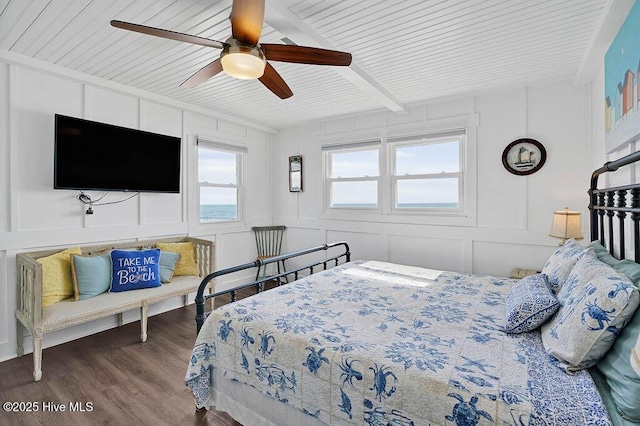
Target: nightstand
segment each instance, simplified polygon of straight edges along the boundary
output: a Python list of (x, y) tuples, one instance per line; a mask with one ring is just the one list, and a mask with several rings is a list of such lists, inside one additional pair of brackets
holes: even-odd
[(533, 275), (538, 273), (541, 271), (527, 269), (517, 268), (513, 268), (510, 274), (510, 278), (515, 279), (521, 279), (527, 276)]

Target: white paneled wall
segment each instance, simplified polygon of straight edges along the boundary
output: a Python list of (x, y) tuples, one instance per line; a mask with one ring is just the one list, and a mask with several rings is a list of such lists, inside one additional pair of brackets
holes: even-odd
[[(270, 175), (271, 133), (242, 120), (229, 120), (214, 113), (193, 108), (172, 100), (72, 72), (51, 65), (0, 59), (0, 164), (0, 360), (16, 357), (15, 318), (15, 253), (76, 245), (90, 245), (112, 241), (191, 235), (216, 241), (216, 267), (221, 268), (254, 260), (256, 252), (251, 226), (271, 224), (272, 213)], [(93, 215), (85, 215), (86, 207), (76, 200), (77, 191), (53, 190), (54, 117), (56, 113), (175, 136), (182, 137), (182, 161), (181, 192), (177, 194), (145, 193), (119, 204), (96, 206)], [(196, 135), (206, 136), (210, 139), (246, 145), (249, 152), (246, 177), (246, 221), (230, 225), (199, 225), (195, 193)], [(45, 335), (44, 345), (48, 347), (116, 326), (116, 317), (111, 317)], [(150, 307), (150, 315), (181, 306), (180, 297)], [(218, 281), (219, 286), (251, 276), (250, 272)], [(103, 201), (113, 201), (128, 197), (126, 193), (111, 193)], [(139, 320), (139, 313), (134, 311), (124, 314), (125, 322)], [(26, 339), (25, 350), (31, 351), (30, 339)], [(101, 193), (90, 191), (90, 196), (96, 197)]]
[[(287, 224), (287, 249), (297, 249), (303, 240), (309, 245), (344, 239), (351, 244), (354, 259), (374, 259), (434, 268), (506, 276), (514, 266), (540, 270), (559, 242), (548, 236), (553, 211), (567, 206), (583, 213), (585, 233), (587, 229), (587, 190), (592, 169), (591, 134), (591, 85), (573, 86), (569, 81), (439, 102), (412, 106), (408, 114), (381, 112), (336, 118), (288, 129), (276, 135), (273, 149), (274, 223)], [(344, 214), (337, 221), (323, 212), (320, 145), (328, 139), (357, 140), (360, 134), (402, 134), (403, 129), (431, 129), (461, 120), (476, 116), (478, 124), (468, 127), (470, 146), (468, 184), (477, 191), (477, 200), (473, 200), (468, 220), (460, 225), (444, 219), (398, 218), (380, 216), (376, 218)], [(502, 151), (511, 141), (525, 137), (537, 139), (547, 148), (547, 162), (539, 172), (529, 176), (516, 176), (504, 170), (501, 160)], [(304, 176), (304, 193), (288, 193), (287, 156), (303, 154)]]
[[(10, 132), (9, 127), (9, 119), (10, 121), (9, 108), (12, 94), (9, 83), (9, 65), (0, 61), (0, 93), (4, 94), (0, 99), (0, 206), (6, 206), (0, 209), (0, 233), (4, 233), (10, 231), (9, 218), (12, 210), (6, 207), (10, 205), (11, 198), (9, 189), (10, 185), (10, 172), (9, 168), (10, 160), (10, 154), (8, 141)], [(0, 266), (0, 273), (2, 270), (2, 266)]]

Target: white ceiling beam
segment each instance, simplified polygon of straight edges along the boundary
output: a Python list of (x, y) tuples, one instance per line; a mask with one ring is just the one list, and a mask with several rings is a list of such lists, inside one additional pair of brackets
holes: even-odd
[[(298, 45), (304, 45), (335, 50), (339, 50), (320, 34), (287, 8), (278, 0), (268, 0), (266, 4), (264, 21), (271, 27)], [(353, 61), (349, 67), (332, 67), (333, 70), (358, 87), (382, 105), (395, 112), (407, 112), (409, 108), (376, 81), (356, 64)]]
[(599, 71), (604, 65), (604, 58), (611, 43), (615, 37), (626, 17), (634, 4), (635, 0), (608, 0), (595, 31), (585, 52), (585, 55), (579, 68), (574, 81), (575, 84), (583, 84), (592, 81), (596, 76)]

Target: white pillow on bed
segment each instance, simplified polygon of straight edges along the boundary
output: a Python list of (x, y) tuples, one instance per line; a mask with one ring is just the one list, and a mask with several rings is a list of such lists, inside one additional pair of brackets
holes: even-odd
[(554, 294), (558, 293), (566, 281), (572, 269), (578, 260), (587, 254), (595, 257), (593, 249), (586, 248), (578, 244), (574, 239), (570, 239), (553, 253), (544, 266), (542, 272), (547, 278), (551, 289)]
[(526, 277), (515, 283), (507, 295), (505, 303), (506, 309), (505, 324), (504, 328), (506, 333), (522, 333), (531, 331), (539, 327), (559, 309), (560, 305), (558, 301), (549, 288), (546, 276), (540, 273)]
[(564, 304), (552, 319), (542, 327), (542, 339), (547, 352), (558, 360), (558, 366), (568, 372), (572, 372), (592, 366), (605, 354), (638, 306), (639, 302), (638, 290), (627, 277), (619, 274), (610, 267), (592, 256), (583, 256), (575, 265), (557, 298)]

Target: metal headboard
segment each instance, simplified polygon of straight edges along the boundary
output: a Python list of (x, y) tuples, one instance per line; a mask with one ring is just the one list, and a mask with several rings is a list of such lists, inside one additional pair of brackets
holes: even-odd
[(589, 191), (590, 202), (589, 206), (590, 214), (590, 231), (591, 241), (599, 240), (602, 245), (608, 248), (610, 253), (614, 256), (614, 231), (615, 227), (614, 222), (618, 221), (618, 259), (625, 259), (625, 220), (629, 213), (633, 226), (633, 244), (635, 261), (640, 263), (640, 183), (631, 184), (622, 186), (597, 189), (598, 177), (604, 173), (617, 171), (620, 167), (634, 163), (640, 160), (640, 150), (614, 161), (606, 162), (604, 166), (592, 172), (591, 183)]

